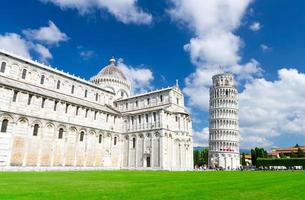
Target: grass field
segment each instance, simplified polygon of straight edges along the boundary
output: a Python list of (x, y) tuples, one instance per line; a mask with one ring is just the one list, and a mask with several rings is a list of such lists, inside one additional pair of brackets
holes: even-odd
[(75, 172), (0, 172), (0, 200), (13, 199), (25, 199), (29, 200), (40, 199), (46, 200), (51, 199), (61, 200), (62, 199), (71, 199), (75, 200), (80, 199), (118, 199), (122, 200), (131, 199), (162, 199), (166, 200), (177, 199), (184, 199), (235, 200), (245, 200), (249, 199), (262, 200), (267, 199), (286, 200), (290, 199), (297, 200), (305, 200), (305, 172), (300, 171), (290, 172), (176, 172), (132, 171), (78, 171)]

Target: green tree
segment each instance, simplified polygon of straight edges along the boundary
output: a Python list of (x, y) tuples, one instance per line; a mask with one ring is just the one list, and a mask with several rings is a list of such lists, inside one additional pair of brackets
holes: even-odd
[(298, 148), (297, 155), (298, 158), (304, 158), (305, 156), (305, 155), (304, 151), (300, 148)]
[(256, 165), (257, 158), (267, 158), (267, 152), (264, 148), (260, 148), (256, 147), (255, 149), (251, 149), (251, 155), (252, 165), (253, 165), (257, 166)]
[(201, 153), (202, 157), (201, 155), (202, 160), (202, 164), (204, 164), (208, 165), (208, 149), (207, 148), (203, 149), (203, 151)]
[(194, 150), (193, 152), (194, 166), (199, 166), (200, 162), (199, 164), (200, 158), (200, 154), (199, 150)]
[(298, 157), (297, 153), (293, 152), (291, 152), (290, 157), (291, 158), (297, 158)]
[(245, 157), (245, 153), (243, 151), (242, 155), (241, 164), (242, 166), (246, 166), (247, 165), (246, 162)]

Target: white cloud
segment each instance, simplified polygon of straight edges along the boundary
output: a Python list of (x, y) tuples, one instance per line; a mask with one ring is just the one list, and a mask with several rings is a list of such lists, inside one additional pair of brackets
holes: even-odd
[(253, 23), (249, 26), (250, 30), (255, 31), (259, 31), (261, 28), (262, 27), (260, 23), (259, 22), (255, 22)]
[(30, 47), (31, 49), (29, 42), (24, 39), (19, 35), (15, 33), (7, 33), (3, 35), (0, 35), (0, 48), (27, 58), (31, 58), (30, 53)]
[(91, 50), (84, 50), (80, 52), (80, 56), (85, 60), (87, 60), (91, 58), (95, 55), (95, 52)]
[(264, 146), (269, 146), (273, 144), (272, 139), (280, 136), (283, 134), (300, 134), (305, 136), (305, 104), (301, 103), (305, 101), (305, 74), (299, 72), (295, 69), (289, 69), (283, 68), (278, 71), (278, 79), (274, 81), (268, 81), (264, 79), (256, 79), (245, 85), (245, 90), (240, 95), (240, 118), (241, 132), (244, 139), (243, 141), (243, 145), (249, 145), (249, 138), (260, 138), (260, 140), (253, 140), (253, 144), (250, 146), (255, 146), (256, 144), (260, 144)]
[(201, 147), (207, 147), (208, 145), (209, 133), (209, 129), (210, 128), (206, 127), (204, 128), (200, 131), (194, 131), (193, 129), (193, 139), (194, 143), (193, 146), (196, 147), (200, 146)]
[(267, 52), (272, 50), (273, 49), (268, 46), (264, 44), (261, 44), (260, 46), (263, 52)]
[(235, 35), (234, 32), (241, 24), (241, 20), (251, 0), (230, 0), (226, 1), (220, 0), (208, 0), (204, 1), (196, 0), (171, 0), (173, 5), (169, 12), (171, 16), (176, 22), (184, 25), (194, 32), (194, 37), (190, 39), (190, 42), (184, 46), (185, 50), (190, 53), (192, 63), (197, 67), (196, 71), (185, 79), (186, 86), (183, 91), (190, 97), (189, 104), (194, 107), (198, 107), (205, 111), (208, 109), (208, 100), (209, 88), (211, 84), (211, 77), (215, 74), (220, 72), (219, 65), (221, 65), (225, 71), (229, 71), (238, 75), (238, 79), (252, 79), (253, 75), (257, 75), (262, 72), (257, 61), (253, 59), (246, 63), (240, 65), (241, 57), (239, 51), (243, 44), (239, 36)]
[[(190, 55), (192, 63), (196, 66), (196, 71), (188, 76), (185, 80), (185, 84), (184, 93), (189, 97), (188, 104), (193, 109), (199, 109), (207, 113), (209, 106), (209, 89), (211, 85), (211, 77), (215, 74), (225, 71), (235, 73), (238, 83), (251, 82), (262, 75), (262, 70), (258, 61), (253, 58), (247, 62), (241, 63), (241, 58), (240, 51), (244, 44), (240, 37), (234, 33), (240, 27), (242, 18), (251, 2), (251, 0), (208, 0), (204, 1), (196, 0), (171, 0), (173, 7), (168, 11), (174, 21), (187, 27), (194, 33), (194, 37), (190, 39), (190, 42), (183, 47)], [(207, 130), (203, 130), (198, 132), (194, 131), (194, 143), (207, 144)], [(255, 140), (261, 144), (269, 145), (268, 141), (264, 139)], [(220, 70), (219, 64), (222, 66)]]
[(6, 50), (27, 58), (31, 58), (31, 52), (35, 52), (38, 53), (38, 59), (43, 62), (47, 62), (53, 57), (49, 49), (45, 46), (40, 43), (43, 42), (49, 44), (58, 44), (59, 42), (69, 40), (66, 34), (61, 32), (55, 24), (51, 21), (49, 21), (49, 26), (45, 27), (41, 27), (37, 30), (31, 29), (27, 29), (22, 31), (25, 37), (15, 33), (5, 33), (4, 35), (0, 35), (0, 47)]
[(122, 59), (119, 59), (117, 65), (117, 66), (131, 82), (133, 88), (132, 88), (134, 93), (145, 92), (145, 91), (153, 89), (152, 82), (154, 78), (151, 70), (145, 67), (138, 67), (128, 66), (125, 64), (124, 63)]
[(35, 51), (39, 54), (41, 62), (42, 61), (47, 62), (48, 59), (52, 59), (53, 56), (52, 55), (49, 50), (50, 49), (48, 49), (44, 46), (40, 44), (36, 44), (34, 48)]
[(192, 62), (198, 66), (202, 66), (203, 64), (222, 65), (227, 66), (236, 64), (240, 60), (240, 56), (238, 54), (239, 48), (241, 43), (239, 38), (230, 32), (213, 32), (205, 35), (194, 38), (191, 39), (189, 44), (184, 45), (184, 49), (190, 53)]
[(63, 9), (67, 9), (68, 8), (72, 9), (76, 9), (83, 15), (91, 12), (97, 9), (103, 11), (101, 10), (106, 10), (118, 20), (126, 24), (132, 23), (135, 24), (150, 24), (152, 21), (152, 15), (145, 12), (137, 6), (137, 0), (40, 0), (43, 2), (50, 2), (58, 6)]
[(59, 30), (59, 28), (51, 21), (49, 21), (48, 26), (44, 27), (40, 27), (39, 29), (28, 29), (23, 31), (23, 32), (28, 39), (31, 40), (35, 40), (40, 42), (44, 42), (47, 44), (58, 44), (59, 42), (66, 41), (69, 39), (67, 35)]

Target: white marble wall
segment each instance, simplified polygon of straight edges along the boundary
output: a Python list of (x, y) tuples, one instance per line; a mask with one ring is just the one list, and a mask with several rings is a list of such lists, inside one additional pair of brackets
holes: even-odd
[(213, 85), (210, 90), (210, 114), (209, 137), (209, 166), (213, 168), (234, 169), (238, 168), (240, 165), (239, 146), (240, 140), (239, 129), (238, 106), (238, 93), (234, 83), (233, 75), (229, 74), (221, 74), (213, 76)]
[[(0, 132), (0, 167), (38, 167), (42, 168), (49, 167), (91, 167), (143, 169), (191, 170), (193, 166), (192, 148), (191, 119), (184, 107), (183, 93), (177, 87), (173, 87), (130, 97), (120, 100), (116, 100), (116, 94), (105, 90), (87, 81), (29, 60), (7, 55), (0, 52), (0, 65), (5, 62), (5, 69), (0, 72), (0, 127), (4, 119), (10, 120), (6, 132)], [(33, 134), (35, 125), (39, 127), (37, 136)], [(62, 128), (64, 137), (59, 138), (59, 133)], [(21, 77), (25, 68), (27, 70), (25, 78)], [(59, 80), (60, 87), (56, 88)], [(81, 139), (83, 133), (83, 142)]]

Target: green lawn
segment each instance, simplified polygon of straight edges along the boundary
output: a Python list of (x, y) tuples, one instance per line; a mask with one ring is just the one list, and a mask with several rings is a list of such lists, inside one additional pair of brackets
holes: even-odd
[(289, 172), (176, 172), (132, 171), (79, 171), (75, 172), (0, 172), (0, 200), (11, 199), (25, 199), (29, 200), (38, 199), (54, 199), (58, 200), (65, 199), (71, 199), (75, 200), (80, 199), (118, 199), (122, 200), (131, 199), (162, 199), (166, 200), (177, 199), (190, 199), (229, 200), (227, 199), (238, 200), (250, 199), (259, 200), (272, 200), (305, 199), (305, 172), (301, 171)]

